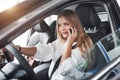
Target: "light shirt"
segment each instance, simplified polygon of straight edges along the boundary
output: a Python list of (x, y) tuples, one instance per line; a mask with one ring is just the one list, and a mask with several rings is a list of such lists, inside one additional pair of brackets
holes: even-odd
[[(87, 62), (82, 56), (80, 50), (77, 48), (73, 49), (72, 48), (72, 52), (71, 57), (70, 57), (61, 63), (60, 64), (56, 71), (53, 74), (51, 79), (54, 80), (78, 80), (82, 78), (83, 76), (84, 75), (85, 75), (83, 71), (85, 69), (83, 69)], [(53, 42), (46, 45), (44, 45), (40, 44), (36, 45), (37, 51), (35, 55), (33, 56), (36, 58), (40, 59), (40, 61), (47, 61), (52, 59), (52, 61), (49, 69), (48, 76), (49, 74), (49, 78), (54, 67), (55, 63), (58, 59), (64, 52), (64, 44), (57, 40)]]
[(40, 44), (45, 44), (46, 45), (49, 38), (49, 36), (47, 32), (37, 32), (37, 31), (33, 33), (30, 38), (28, 42), (27, 46), (31, 46), (35, 45), (39, 43)]

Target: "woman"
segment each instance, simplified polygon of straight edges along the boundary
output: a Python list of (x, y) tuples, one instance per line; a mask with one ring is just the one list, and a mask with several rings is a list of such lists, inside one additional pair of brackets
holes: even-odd
[[(16, 48), (26, 55), (31, 56), (33, 56), (41, 60), (42, 61), (47, 61), (52, 59), (52, 61), (49, 69), (49, 73), (48, 73), (51, 80), (69, 80), (74, 79), (72, 80), (82, 79), (82, 75), (83, 77), (82, 71), (86, 70), (91, 69), (94, 61), (92, 62), (91, 58), (91, 54), (87, 52), (86, 52), (93, 44), (92, 40), (90, 38), (84, 31), (82, 25), (74, 12), (70, 10), (64, 10), (59, 14), (56, 22), (57, 38), (55, 41), (46, 45), (43, 45), (39, 44), (33, 47), (20, 47), (16, 46)], [(59, 58), (60, 60), (60, 62), (58, 67), (53, 73), (52, 71), (55, 65), (55, 64), (58, 60)]]

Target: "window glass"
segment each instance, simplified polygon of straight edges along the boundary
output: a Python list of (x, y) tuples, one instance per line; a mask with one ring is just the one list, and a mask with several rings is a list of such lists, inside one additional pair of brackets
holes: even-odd
[(103, 50), (105, 54), (107, 54), (110, 61), (114, 59), (118, 56), (120, 55), (120, 30), (118, 30), (114, 33), (112, 33), (107, 36), (102, 40), (101, 41), (102, 45), (101, 43), (102, 49)]
[(57, 15), (52, 15), (50, 16), (46, 18), (45, 17), (45, 22), (50, 26), (52, 22), (56, 21), (57, 19)]
[(108, 16), (106, 11), (105, 10), (103, 6), (94, 6), (97, 13), (102, 22), (107, 21), (108, 21)]
[(99, 12), (97, 13), (99, 17), (101, 20), (102, 21), (108, 21), (108, 16), (106, 12)]
[(28, 30), (19, 36), (15, 39), (14, 38), (13, 42), (15, 45), (26, 46), (27, 42), (27, 37), (29, 33), (29, 28)]
[(117, 0), (119, 6), (120, 8), (120, 0)]

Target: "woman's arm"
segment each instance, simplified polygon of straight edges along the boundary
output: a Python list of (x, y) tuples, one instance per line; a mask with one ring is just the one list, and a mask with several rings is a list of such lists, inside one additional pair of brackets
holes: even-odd
[(16, 45), (15, 48), (24, 54), (28, 56), (34, 56), (34, 55), (36, 52), (36, 47), (21, 47), (18, 45)]
[(61, 58), (61, 62), (63, 62), (65, 60), (69, 57), (71, 57), (72, 44), (70, 44), (66, 46), (65, 49), (64, 53)]

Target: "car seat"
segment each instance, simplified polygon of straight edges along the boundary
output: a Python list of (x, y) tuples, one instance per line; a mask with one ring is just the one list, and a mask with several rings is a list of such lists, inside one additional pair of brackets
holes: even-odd
[[(41, 22), (33, 27), (31, 33), (33, 33), (30, 37), (28, 41), (28, 45), (27, 43), (28, 46), (33, 46), (37, 44), (41, 44), (45, 45), (49, 43), (50, 43), (56, 39), (54, 35), (55, 31), (55, 27), (53, 26), (48, 26), (45, 21), (41, 21)], [(47, 61), (43, 61), (39, 63), (41, 64), (35, 67), (34, 68), (35, 73), (37, 74), (40, 80), (47, 80), (48, 78), (48, 71), (50, 64), (51, 60)]]
[(32, 28), (31, 27), (30, 33), (28, 37), (28, 39), (27, 46), (31, 46), (35, 45), (39, 43), (43, 44), (47, 44), (48, 40), (50, 37), (50, 27), (43, 21), (41, 21), (41, 22), (37, 24)]
[(56, 27), (56, 21), (53, 21), (50, 25), (50, 38), (49, 38), (47, 43), (54, 41), (57, 37), (56, 30), (55, 31)]
[(95, 43), (109, 33), (111, 33), (106, 31), (109, 26), (109, 23), (107, 22), (101, 22), (101, 21), (98, 15), (97, 16), (97, 12), (96, 12), (94, 7), (92, 6), (94, 5), (87, 4), (83, 4), (85, 5), (80, 5), (76, 7), (75, 11), (78, 17), (82, 23), (82, 24), (84, 27), (85, 32), (90, 36), (94, 43)]

